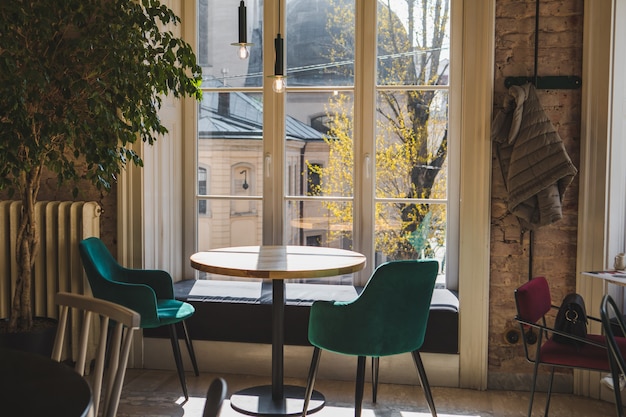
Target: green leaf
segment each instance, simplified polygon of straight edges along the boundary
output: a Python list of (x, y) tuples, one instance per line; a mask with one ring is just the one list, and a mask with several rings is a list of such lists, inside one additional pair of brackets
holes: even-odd
[(168, 7), (157, 0), (145, 0), (139, 3), (133, 0), (66, 0), (59, 2), (36, 2), (24, 0), (0, 1), (0, 116), (0, 159), (2, 175), (0, 188), (18, 188), (15, 182), (21, 172), (26, 172), (41, 164), (57, 173), (60, 183), (87, 177), (98, 188), (109, 189), (113, 180), (128, 161), (142, 167), (142, 159), (130, 150), (117, 154), (118, 144), (134, 143), (138, 138), (150, 144), (167, 131), (156, 114), (162, 103), (161, 94), (200, 98), (201, 69), (190, 45), (167, 30), (160, 31), (163, 24), (178, 24), (181, 20)]

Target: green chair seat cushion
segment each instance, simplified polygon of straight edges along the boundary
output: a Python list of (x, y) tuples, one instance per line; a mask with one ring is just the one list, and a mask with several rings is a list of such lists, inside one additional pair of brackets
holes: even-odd
[(195, 310), (191, 304), (173, 299), (157, 299), (157, 309), (158, 323), (143, 323), (143, 319), (141, 326), (143, 328), (148, 328), (157, 327), (165, 325), (177, 323), (188, 318), (194, 314)]

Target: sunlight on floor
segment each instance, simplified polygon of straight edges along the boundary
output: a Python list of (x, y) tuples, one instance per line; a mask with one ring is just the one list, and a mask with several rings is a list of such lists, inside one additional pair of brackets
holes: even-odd
[[(320, 411), (310, 415), (321, 417), (354, 417), (354, 408), (350, 407), (327, 406)], [(189, 413), (195, 415), (204, 408), (205, 398), (201, 397), (196, 397), (190, 396), (188, 402), (181, 396), (176, 400), (176, 404), (181, 405), (185, 411), (185, 414)], [(224, 400), (221, 417), (241, 416), (243, 415), (232, 409), (228, 400)], [(430, 412), (399, 411), (400, 417), (431, 417)], [(444, 414), (438, 413), (438, 417), (482, 417), (481, 415), (475, 414)], [(364, 407), (362, 411), (361, 417), (377, 417), (376, 410)]]
[[(326, 406), (324, 409), (314, 415), (323, 415), (320, 413), (326, 412), (328, 416), (347, 417), (354, 417), (354, 408), (349, 408)], [(431, 417), (431, 412), (420, 412), (400, 411), (399, 414), (403, 417)], [(437, 417), (482, 417), (474, 414), (471, 415), (459, 414), (445, 414), (437, 413)], [(362, 411), (361, 417), (376, 417), (376, 413), (375, 410), (364, 408)]]
[[(204, 409), (206, 392), (216, 374), (205, 373), (198, 377), (188, 378), (189, 400), (185, 401), (175, 372), (169, 371), (131, 369), (127, 374), (127, 381), (122, 393), (118, 417), (201, 417)], [(520, 391), (481, 391), (442, 387), (433, 387), (433, 395), (439, 417), (518, 417), (527, 413), (529, 392)], [(371, 402), (370, 387), (366, 387), (362, 417), (431, 417), (420, 387), (405, 385), (380, 384), (378, 405)], [(613, 403), (573, 395), (554, 393), (551, 403), (550, 416), (557, 417), (615, 416), (615, 408)], [(315, 417), (354, 417), (354, 381), (319, 380), (317, 384), (320, 392), (326, 393), (326, 406), (310, 416)], [(268, 378), (243, 375), (228, 375), (229, 395), (223, 404), (221, 417), (245, 417), (231, 407), (230, 398), (233, 392), (239, 392), (247, 387), (267, 384)], [(545, 402), (545, 393), (541, 393), (536, 400), (538, 409), (543, 409)], [(301, 380), (288, 380), (292, 384), (307, 384)]]

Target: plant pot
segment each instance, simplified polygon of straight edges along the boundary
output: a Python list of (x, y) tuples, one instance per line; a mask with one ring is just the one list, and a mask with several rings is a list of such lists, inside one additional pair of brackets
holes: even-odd
[(28, 332), (7, 333), (8, 319), (0, 319), (0, 347), (35, 353), (49, 357), (51, 356), (58, 324), (58, 320), (50, 318), (40, 317), (33, 318), (33, 329)]

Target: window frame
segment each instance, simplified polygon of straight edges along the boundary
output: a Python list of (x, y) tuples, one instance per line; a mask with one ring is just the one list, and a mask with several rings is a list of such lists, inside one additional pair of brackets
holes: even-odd
[[(463, 348), (459, 356), (459, 387), (486, 390), (489, 299), (489, 274), (491, 149), (490, 132), (493, 92), (495, 13), (495, 0), (486, 0), (469, 4), (466, 0), (452, 0), (459, 3), (453, 10), (453, 24), (461, 24), (462, 30), (453, 35), (457, 42), (463, 42), (463, 58), (460, 100), (455, 105), (459, 107), (461, 145), (459, 197), (459, 296), (462, 309), (460, 315), (459, 343)], [(195, 230), (197, 206), (195, 200), (167, 197), (176, 210), (163, 210), (162, 204), (144, 204), (144, 198), (149, 201), (154, 192), (171, 184), (185, 196), (194, 195), (196, 187), (196, 166), (185, 161), (195, 161), (195, 147), (189, 143), (197, 138), (197, 102), (188, 98), (164, 108), (163, 113), (173, 114), (170, 131), (182, 140), (170, 141), (169, 145), (177, 148), (177, 153), (171, 153), (166, 147), (157, 158), (146, 159), (144, 169), (129, 169), (120, 175), (118, 189), (118, 258), (128, 266), (168, 269), (176, 280), (193, 277), (195, 273), (186, 259), (195, 251), (196, 234), (187, 232)], [(176, 11), (183, 20), (182, 30), (184, 38), (193, 46), (197, 44), (195, 19), (197, 5), (195, 1), (176, 4)], [(284, 103), (269, 96), (264, 103), (268, 119), (265, 127), (277, 134), (283, 133), (281, 126), (268, 116), (273, 110), (282, 111)], [(176, 239), (149, 239), (144, 236), (144, 231), (170, 224), (175, 219), (177, 224), (168, 228), (177, 233)], [(282, 236), (282, 224), (264, 224), (264, 244), (269, 244), (278, 236)], [(273, 191), (275, 186), (263, 191), (267, 199), (281, 201), (282, 197)], [(370, 11), (361, 5), (357, 10), (356, 21), (361, 21)], [(272, 155), (277, 144), (264, 147), (264, 156)], [(275, 22), (275, 17), (267, 10), (264, 19)], [(273, 63), (265, 61), (264, 69), (271, 72)], [(169, 258), (155, 256), (155, 253), (168, 254)], [(264, 90), (271, 90), (271, 85), (265, 84)], [(263, 161), (271, 166), (271, 157)], [(162, 146), (165, 141), (158, 141), (156, 147)], [(162, 175), (152, 177), (155, 171)]]
[[(369, 155), (376, 155), (376, 98), (381, 91), (444, 90), (449, 93), (448, 148), (448, 180), (447, 195), (444, 200), (426, 199), (426, 203), (445, 203), (447, 216), (446, 237), (446, 263), (441, 265), (445, 272), (446, 288), (458, 290), (458, 238), (459, 190), (460, 172), (457, 168), (460, 151), (459, 128), (460, 118), (454, 115), (460, 95), (461, 55), (450, 56), (452, 70), (449, 85), (438, 86), (377, 85), (377, 66), (371, 63), (378, 63), (377, 32), (369, 29), (376, 26), (377, 2), (355, 2), (355, 83), (351, 86), (288, 87), (285, 94), (277, 94), (270, 89), (271, 79), (265, 76), (261, 87), (245, 87), (208, 89), (207, 92), (262, 92), (264, 105), (263, 118), (263, 151), (264, 159), (262, 211), (263, 235), (263, 244), (284, 244), (286, 237), (283, 232), (289, 204), (303, 200), (293, 193), (293, 167), (287, 164), (285, 137), (286, 100), (288, 94), (321, 94), (342, 91), (353, 95), (354, 111), (354, 149), (354, 188), (352, 196), (340, 199), (351, 203), (354, 209), (352, 248), (373, 260), (376, 255), (374, 218), (377, 204), (394, 203), (393, 199), (375, 197), (375, 187), (374, 158)], [(277, 17), (275, 11), (280, 3), (281, 10), (286, 10), (286, 0), (270, 0), (265, 2), (263, 10), (264, 32), (263, 56), (272, 58), (274, 50), (271, 34), (281, 29), (288, 34), (286, 18), (287, 12)], [(363, 286), (377, 265), (371, 261), (364, 269), (355, 275), (354, 283)], [(264, 59), (264, 76), (273, 72), (273, 61)], [(307, 195), (305, 199), (327, 202), (328, 197)], [(452, 8), (460, 7), (460, 0), (451, 0)], [(420, 203), (420, 199), (407, 199), (407, 201)], [(458, 30), (458, 24), (451, 31)]]

